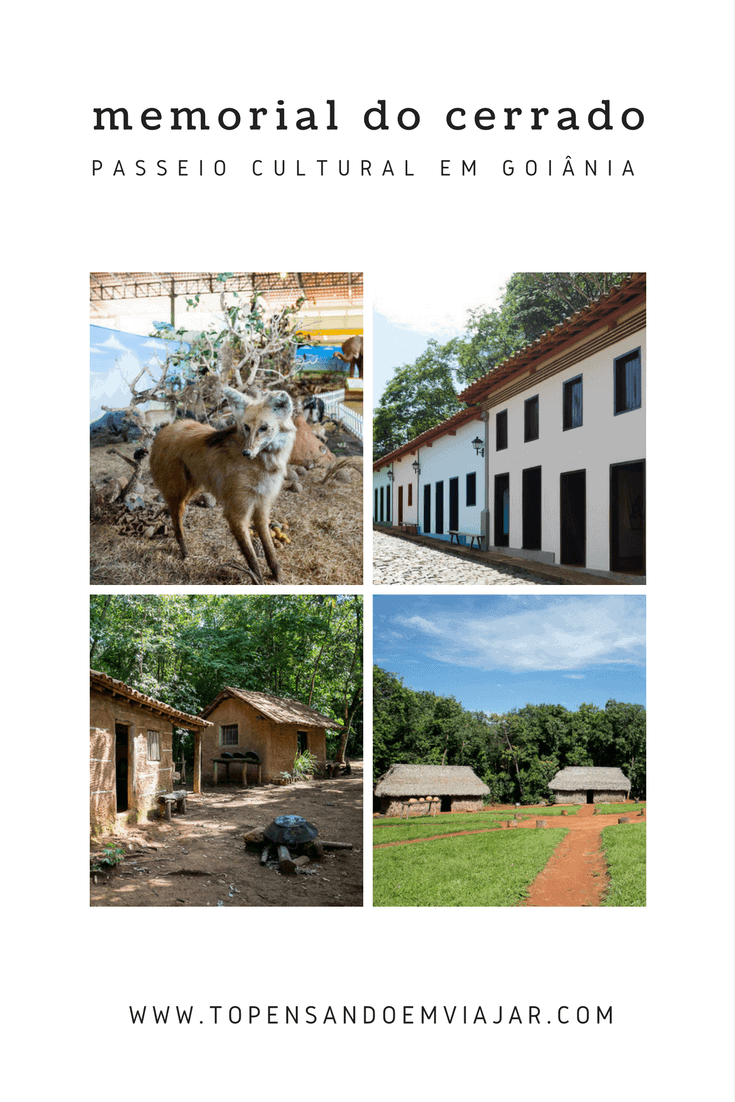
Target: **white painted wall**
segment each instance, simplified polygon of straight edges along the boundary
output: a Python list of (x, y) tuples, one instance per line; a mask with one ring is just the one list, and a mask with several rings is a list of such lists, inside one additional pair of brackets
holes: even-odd
[[(522, 471), (530, 467), (542, 466), (542, 551), (553, 553), (555, 562), (560, 563), (560, 474), (581, 469), (586, 470), (586, 565), (590, 570), (610, 570), (610, 465), (645, 460), (646, 372), (646, 336), (644, 328), (535, 386), (489, 409), (486, 446), (488, 459), (490, 532), (492, 546), (494, 509), (494, 476), (510, 473), (510, 525), (508, 553), (522, 549)], [(431, 535), (435, 534), (435, 483), (444, 482), (444, 533), (442, 538), (449, 540), (449, 479), (459, 477), (459, 530), (479, 534), (485, 495), (485, 460), (475, 454), (470, 442), (477, 436), (485, 438), (485, 423), (474, 419), (458, 429), (455, 436), (445, 435), (420, 448), (421, 474), (417, 480), (411, 466), (417, 455), (409, 453), (394, 462), (392, 524), (398, 525), (398, 486), (404, 486), (403, 523), (418, 523), (424, 533), (423, 494), (426, 482), (432, 483)], [(615, 415), (614, 359), (641, 347), (642, 403), (639, 409)], [(563, 431), (563, 383), (581, 375), (583, 380), (583, 425)], [(539, 397), (539, 440), (524, 443), (524, 402), (537, 393)], [(495, 449), (495, 416), (506, 408), (508, 412), (508, 447), (498, 453)], [(477, 475), (476, 506), (466, 507), (466, 473), (474, 470)], [(374, 482), (387, 481), (386, 469), (374, 474)], [(408, 483), (413, 484), (413, 505), (408, 505)]]
[[(412, 468), (412, 464), (416, 459), (418, 455), (409, 453), (393, 461), (394, 478), (392, 496), (392, 525), (397, 526), (399, 522), (399, 512), (398, 508), (399, 494), (399, 487), (403, 487), (403, 524), (417, 524), (416, 497), (416, 487), (417, 477)], [(409, 486), (411, 487), (412, 504), (408, 506), (408, 496)]]
[[(554, 552), (556, 564), (560, 562), (560, 476), (562, 472), (586, 469), (587, 515), (587, 568), (605, 570), (610, 569), (609, 498), (610, 465), (645, 459), (646, 372), (646, 343), (643, 329), (566, 370), (510, 399), (506, 405), (493, 406), (489, 412), (489, 504), (492, 532), (494, 475), (510, 473), (510, 519), (509, 550), (522, 547), (522, 470), (542, 465), (542, 550)], [(641, 351), (642, 379), (642, 403), (640, 409), (614, 415), (614, 360), (639, 347)], [(581, 374), (583, 378), (583, 425), (563, 432), (563, 384)], [(538, 392), (539, 398), (539, 440), (524, 444), (524, 401)], [(508, 409), (508, 449), (495, 451), (495, 415), (504, 409)]]
[[(437, 537), (449, 540), (449, 480), (454, 477), (459, 478), (459, 531), (480, 534), (480, 515), (484, 506), (484, 458), (476, 454), (471, 442), (476, 437), (485, 438), (485, 423), (474, 419), (457, 429), (454, 436), (445, 435), (434, 441), (431, 447), (423, 446), (420, 451), (421, 474), (419, 481), (419, 503), (421, 532), (426, 533), (423, 509), (425, 484), (431, 482), (431, 525), (427, 534), (435, 534), (436, 508), (436, 482), (444, 482), (444, 535)], [(473, 508), (466, 505), (466, 474), (476, 472), (476, 504)]]

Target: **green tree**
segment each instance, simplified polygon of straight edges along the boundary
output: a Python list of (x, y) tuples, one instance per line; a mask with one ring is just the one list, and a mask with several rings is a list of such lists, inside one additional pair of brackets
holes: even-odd
[(146, 694), (194, 715), (228, 685), (302, 700), (343, 726), (346, 717), (350, 754), (357, 758), (362, 752), (362, 596), (304, 594), (188, 595), (111, 595), (90, 597), (90, 664)]
[(434, 340), (430, 340), (426, 349), (413, 364), (398, 368), (382, 395), (375, 414), (374, 427), (374, 458), (379, 458), (450, 417), (462, 407), (457, 399), (452, 372), (455, 356), (454, 341), (442, 347)]
[(381, 398), (374, 417), (374, 459), (379, 458), (447, 419), (462, 406), (457, 399), (457, 387), (463, 389), (565, 319), (617, 285), (629, 273), (514, 273), (506, 283), (500, 305), (493, 309), (479, 307), (469, 310), (465, 334), (442, 345), (431, 339), (425, 351), (411, 364), (397, 368)]
[(645, 707), (609, 700), (604, 709), (584, 703), (574, 712), (555, 704), (527, 705), (500, 715), (468, 711), (453, 697), (409, 689), (401, 678), (376, 666), (374, 670), (373, 738), (375, 779), (395, 763), (467, 765), (490, 787), (490, 802), (537, 803), (550, 797), (548, 783), (559, 769), (572, 765), (619, 766), (631, 781), (633, 796), (645, 796)]

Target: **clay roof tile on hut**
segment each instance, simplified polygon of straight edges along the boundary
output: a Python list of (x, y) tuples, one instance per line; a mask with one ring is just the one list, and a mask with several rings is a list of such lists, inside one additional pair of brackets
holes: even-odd
[(213, 725), (201, 717), (191, 715), (146, 695), (116, 679), (102, 672), (90, 669), (90, 688), (114, 696), (122, 697), (149, 708), (159, 714), (176, 721), (176, 725), (186, 729), (193, 728), (205, 728)]
[(278, 723), (294, 723), (323, 729), (340, 730), (342, 726), (339, 722), (324, 715), (297, 700), (277, 697), (266, 693), (244, 690), (228, 686), (209, 704), (202, 710), (201, 715), (206, 718), (224, 700), (228, 697), (241, 700), (249, 704), (268, 718)]

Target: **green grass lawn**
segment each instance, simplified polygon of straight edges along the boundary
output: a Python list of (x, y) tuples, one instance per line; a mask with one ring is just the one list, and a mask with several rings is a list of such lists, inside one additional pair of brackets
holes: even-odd
[(566, 810), (568, 814), (576, 814), (578, 805), (566, 805), (530, 806), (522, 805), (518, 808), (498, 808), (488, 807), (478, 812), (470, 812), (450, 814), (444, 813), (440, 816), (426, 816), (425, 814), (413, 816), (408, 820), (399, 816), (380, 818), (377, 822), (389, 824), (397, 824), (416, 821), (423, 818), (432, 818), (446, 822), (465, 822), (480, 819), (486, 817), (502, 819), (506, 820), (513, 817), (514, 811), (521, 817), (552, 815), (560, 815), (562, 810)]
[(374, 850), (374, 906), (513, 906), (526, 897), (528, 887), (548, 861), (554, 849), (568, 832), (565, 828), (551, 828), (544, 830), (508, 831), (459, 837)]
[(610, 883), (601, 906), (618, 907), (641, 907), (646, 905), (646, 825), (633, 823), (607, 827), (602, 832), (602, 841), (601, 848), (609, 867)]
[[(406, 820), (395, 818), (380, 821), (381, 825), (374, 825), (374, 844), (445, 834), (465, 830), (478, 830), (491, 828), (514, 817), (514, 812), (493, 810), (480, 812), (430, 817), (423, 816)], [(522, 808), (515, 813), (519, 819), (560, 817), (562, 809), (557, 807), (530, 810)], [(576, 814), (577, 808), (566, 809), (569, 815)]]
[(645, 809), (646, 803), (642, 802), (638, 804), (626, 803), (612, 803), (596, 805), (597, 814), (624, 814), (637, 815), (639, 810)]

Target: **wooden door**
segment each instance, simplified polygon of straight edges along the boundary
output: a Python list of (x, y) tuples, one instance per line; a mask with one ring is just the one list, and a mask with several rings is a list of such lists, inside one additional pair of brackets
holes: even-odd
[(443, 525), (443, 481), (435, 483), (435, 530), (436, 534), (443, 534), (444, 530)]
[(449, 531), (457, 531), (459, 527), (458, 513), (459, 503), (459, 497), (458, 486), (459, 480), (457, 476), (449, 480)]
[(540, 550), (542, 546), (542, 509), (541, 466), (523, 470), (522, 475), (522, 519), (523, 537), (522, 548), (532, 550)]
[(567, 565), (586, 566), (586, 470), (562, 473), (560, 477), (560, 559), (562, 564)]
[(610, 470), (610, 570), (618, 572), (645, 574), (645, 461), (613, 465)]
[(509, 473), (496, 475), (494, 481), (494, 545), (500, 547), (509, 547)]

